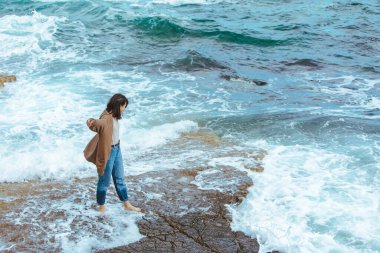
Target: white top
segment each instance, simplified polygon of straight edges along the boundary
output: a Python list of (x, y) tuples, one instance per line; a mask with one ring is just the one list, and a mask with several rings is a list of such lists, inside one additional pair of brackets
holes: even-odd
[(112, 145), (114, 145), (118, 143), (119, 141), (119, 121), (115, 118), (113, 118), (113, 128), (112, 141)]

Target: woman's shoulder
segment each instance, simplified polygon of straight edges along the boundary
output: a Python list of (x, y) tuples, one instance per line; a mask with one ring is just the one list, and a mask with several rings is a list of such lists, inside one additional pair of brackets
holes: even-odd
[(112, 120), (113, 116), (112, 118), (112, 112), (108, 112), (107, 110), (104, 110), (100, 116), (101, 119), (108, 119)]

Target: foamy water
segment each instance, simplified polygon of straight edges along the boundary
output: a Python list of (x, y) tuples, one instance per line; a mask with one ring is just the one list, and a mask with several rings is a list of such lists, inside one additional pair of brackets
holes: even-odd
[[(368, 162), (366, 166), (356, 167), (357, 157), (340, 153), (330, 152), (310, 146), (303, 145), (289, 146), (277, 146), (268, 145), (265, 141), (252, 143), (266, 148), (268, 154), (263, 161), (265, 173), (251, 175), (256, 185), (250, 189), (247, 199), (239, 207), (230, 209), (234, 218), (232, 229), (244, 231), (252, 236), (257, 237), (261, 245), (260, 252), (266, 252), (275, 248), (287, 252), (334, 252), (378, 252), (380, 244), (378, 237), (380, 230), (378, 221), (379, 213), (380, 193), (376, 186), (380, 184), (379, 161)], [(364, 152), (367, 150), (358, 148), (357, 152)]]
[(32, 53), (33, 54), (43, 53), (45, 48), (51, 46), (54, 42), (53, 34), (57, 31), (57, 22), (64, 22), (66, 19), (52, 16), (45, 16), (33, 11), (32, 15), (19, 16), (13, 15), (8, 15), (0, 18), (0, 22), (2, 25), (0, 29), (0, 38), (2, 42), (1, 52), (2, 58), (8, 58), (12, 56), (23, 55)]
[[(90, 180), (40, 181), (34, 180), (20, 183), (6, 184), (1, 185), (2, 192), (0, 196), (1, 206), (1, 221), (2, 225), (0, 251), (9, 251), (25, 252), (36, 251), (77, 252), (89, 252), (101, 249), (120, 246), (137, 241), (143, 237), (137, 228), (136, 221), (142, 218), (142, 214), (124, 211), (121, 203), (116, 203), (116, 197), (112, 192), (108, 195), (106, 215), (99, 213), (91, 200), (95, 193), (96, 187), (94, 183), (96, 179), (92, 177)], [(23, 228), (20, 234), (19, 228)]]

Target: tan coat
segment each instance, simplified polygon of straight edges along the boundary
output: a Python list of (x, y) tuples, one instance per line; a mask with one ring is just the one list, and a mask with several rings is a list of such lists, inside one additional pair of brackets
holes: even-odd
[(113, 119), (112, 114), (104, 110), (99, 119), (97, 120), (93, 119), (95, 124), (89, 129), (97, 133), (90, 141), (85, 148), (83, 152), (85, 157), (87, 161), (94, 163), (96, 165), (98, 174), (101, 176), (104, 174), (104, 171), (110, 155), (111, 149), (113, 129)]

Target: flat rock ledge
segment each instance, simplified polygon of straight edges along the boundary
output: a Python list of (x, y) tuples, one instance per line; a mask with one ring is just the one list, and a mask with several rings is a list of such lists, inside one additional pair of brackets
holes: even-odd
[(237, 170), (231, 167), (225, 167), (211, 168), (206, 167), (192, 169), (151, 172), (127, 178), (127, 186), (133, 189), (133, 197), (130, 202), (141, 207), (145, 214), (138, 222), (139, 232), (146, 237), (139, 241), (127, 245), (100, 251), (105, 253), (130, 252), (184, 252), (188, 253), (211, 252), (259, 252), (259, 245), (256, 240), (240, 232), (233, 232), (230, 227), (231, 218), (225, 206), (227, 204), (239, 204), (247, 194), (247, 188), (252, 185), (252, 180), (248, 177), (246, 172)]

